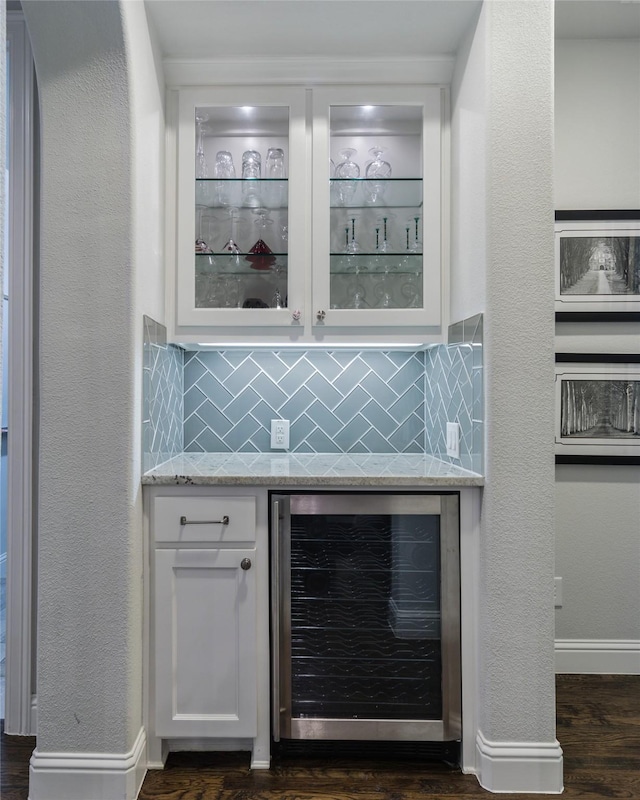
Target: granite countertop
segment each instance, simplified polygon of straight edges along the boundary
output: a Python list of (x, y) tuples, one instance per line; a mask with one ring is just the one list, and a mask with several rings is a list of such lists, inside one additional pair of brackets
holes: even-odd
[(425, 454), (338, 454), (242, 453), (181, 453), (143, 474), (142, 483), (146, 485), (265, 485), (283, 487), (312, 486), (484, 486), (483, 476)]

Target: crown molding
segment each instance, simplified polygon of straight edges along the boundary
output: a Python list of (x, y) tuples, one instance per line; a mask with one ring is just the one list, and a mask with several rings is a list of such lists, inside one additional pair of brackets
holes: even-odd
[(347, 59), (290, 57), (286, 58), (226, 59), (176, 59), (168, 58), (163, 61), (166, 84), (169, 88), (188, 86), (236, 85), (271, 85), (275, 84), (304, 85), (344, 84), (348, 83), (385, 85), (394, 84), (450, 84), (455, 62), (454, 56), (432, 56), (419, 58), (391, 59)]

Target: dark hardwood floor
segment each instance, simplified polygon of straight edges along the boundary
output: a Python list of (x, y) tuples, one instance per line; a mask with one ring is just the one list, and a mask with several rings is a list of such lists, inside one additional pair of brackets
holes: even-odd
[[(313, 759), (294, 757), (277, 760), (270, 771), (250, 771), (248, 754), (172, 754), (164, 770), (148, 772), (139, 796), (141, 800), (445, 800), (487, 798), (492, 795), (479, 787), (475, 777), (461, 774), (455, 769), (440, 763)], [(564, 750), (565, 800), (602, 800), (607, 797), (640, 800), (640, 676), (561, 675), (557, 679), (557, 736)], [(0, 748), (0, 795), (3, 800), (28, 800), (28, 761), (35, 743), (33, 738), (12, 737), (2, 734)], [(503, 794), (496, 796), (510, 800), (524, 800), (532, 795)]]

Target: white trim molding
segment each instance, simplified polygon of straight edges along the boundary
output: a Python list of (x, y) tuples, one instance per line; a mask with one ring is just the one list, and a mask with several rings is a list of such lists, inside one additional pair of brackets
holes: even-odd
[(358, 58), (285, 57), (277, 58), (262, 57), (249, 60), (245, 58), (197, 59), (164, 58), (163, 63), (167, 87), (230, 85), (319, 85), (347, 83), (368, 84), (425, 84), (447, 85), (451, 80), (455, 60), (451, 55), (418, 57), (362, 59)]
[(555, 639), (555, 673), (580, 674), (617, 674), (640, 675), (640, 640), (609, 640)]
[(482, 787), (494, 793), (535, 793), (558, 794), (563, 791), (563, 761), (562, 750), (558, 742), (494, 742), (487, 740), (479, 730), (476, 739), (477, 767), (477, 777)]
[(8, 370), (7, 545), (7, 579), (5, 732), (20, 735), (36, 734), (32, 722), (32, 672), (34, 619), (32, 575), (33, 565), (33, 401), (34, 391), (33, 370), (34, 304), (33, 289), (34, 118), (34, 64), (26, 26), (21, 13), (7, 11), (7, 44), (10, 62), (9, 72), (10, 134), (8, 203), (9, 207), (8, 250), (9, 291), (8, 328)]
[(124, 800), (136, 800), (146, 773), (146, 733), (141, 727), (133, 747), (128, 753), (43, 753), (36, 748), (30, 760), (29, 800), (103, 800), (107, 798), (120, 798)]

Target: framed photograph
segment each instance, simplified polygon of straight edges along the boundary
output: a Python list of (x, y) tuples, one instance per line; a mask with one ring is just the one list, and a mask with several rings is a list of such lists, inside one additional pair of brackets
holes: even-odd
[(556, 363), (555, 385), (556, 393), (555, 446), (557, 456), (585, 456), (611, 459), (620, 457), (636, 459), (640, 454), (640, 363), (583, 363)]
[[(612, 314), (629, 316), (640, 311), (640, 212), (604, 212), (556, 212), (555, 247), (556, 312), (565, 312), (597, 315), (606, 313), (610, 319)], [(575, 219), (579, 214), (589, 219)]]

